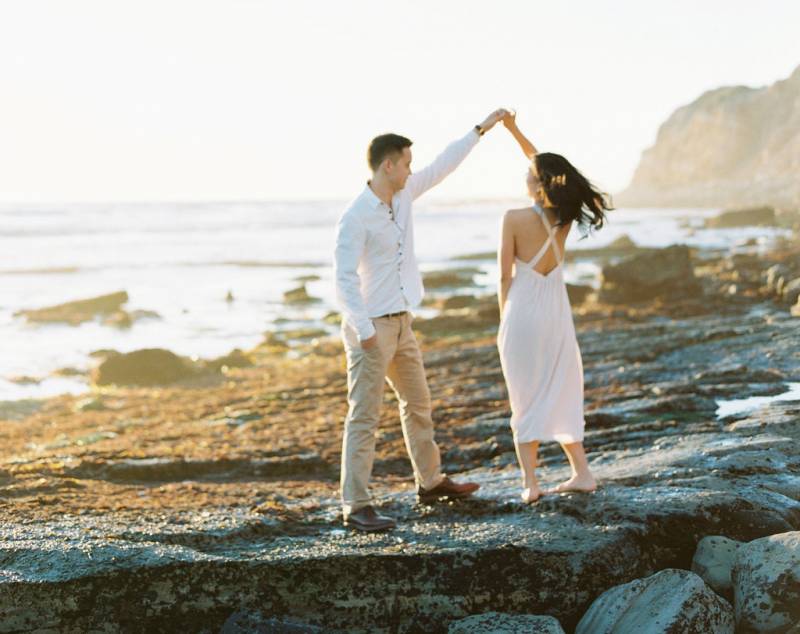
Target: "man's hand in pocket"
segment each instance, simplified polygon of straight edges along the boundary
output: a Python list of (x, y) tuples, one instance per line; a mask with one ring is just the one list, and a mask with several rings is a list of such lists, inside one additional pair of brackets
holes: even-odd
[(373, 348), (377, 345), (377, 334), (375, 334), (369, 338), (362, 341), (361, 346), (363, 350), (369, 350)]

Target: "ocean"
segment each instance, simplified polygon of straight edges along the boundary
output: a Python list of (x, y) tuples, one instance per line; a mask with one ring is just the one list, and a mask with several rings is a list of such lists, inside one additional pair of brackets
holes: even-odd
[[(80, 378), (51, 376), (59, 368), (87, 369), (92, 364), (91, 351), (111, 348), (122, 352), (158, 346), (192, 357), (209, 358), (256, 345), (268, 331), (315, 323), (336, 307), (330, 266), (335, 222), (348, 201), (322, 201), (44, 205), (0, 205), (0, 401), (41, 398), (67, 392), (80, 394), (89, 386)], [(503, 211), (528, 204), (523, 200), (422, 200), (415, 205), (416, 249), (423, 271), (468, 265), (481, 267), (480, 292), (495, 293), (496, 265), (493, 260), (456, 261), (455, 256), (495, 250)], [(637, 245), (659, 247), (675, 243), (724, 248), (737, 246), (754, 237), (762, 247), (783, 230), (759, 227), (703, 230), (704, 218), (715, 215), (719, 210), (675, 209), (622, 209), (611, 211), (605, 228), (583, 240), (575, 227), (568, 238), (567, 282), (598, 284), (599, 268), (589, 260), (570, 262), (569, 251), (604, 246), (626, 233)], [(161, 318), (144, 318), (125, 330), (91, 322), (76, 326), (57, 324), (32, 324), (14, 313), (123, 290), (131, 297), (125, 309), (155, 311)], [(282, 294), (298, 285), (300, 276), (319, 276), (306, 284), (308, 292), (322, 301), (302, 307), (287, 307)]]

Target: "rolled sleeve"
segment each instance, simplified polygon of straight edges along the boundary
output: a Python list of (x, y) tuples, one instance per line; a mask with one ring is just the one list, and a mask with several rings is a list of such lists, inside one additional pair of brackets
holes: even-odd
[(366, 244), (366, 230), (361, 221), (351, 215), (345, 214), (337, 224), (334, 261), (334, 274), (337, 299), (340, 305), (345, 320), (355, 328), (361, 342), (375, 335), (375, 328), (369, 317), (365, 302), (361, 292), (361, 282), (358, 272), (358, 266)]
[(416, 199), (430, 189), (435, 186), (456, 169), (480, 140), (480, 136), (474, 128), (463, 137), (449, 144), (431, 164), (421, 170), (410, 175), (406, 183), (405, 189), (411, 194), (412, 199)]

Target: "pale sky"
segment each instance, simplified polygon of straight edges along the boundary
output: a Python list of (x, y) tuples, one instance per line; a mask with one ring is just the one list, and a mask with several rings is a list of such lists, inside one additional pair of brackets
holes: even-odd
[[(677, 108), (718, 85), (764, 85), (788, 76), (800, 63), (800, 3), (796, 0), (670, 0), (472, 1), (282, 0), (0, 0), (0, 202), (34, 202), (352, 198), (368, 178), (364, 149), (373, 135), (392, 130), (414, 139), (414, 167), (419, 168), (499, 105), (517, 108), (519, 125), (541, 150), (561, 152), (600, 186), (615, 193), (628, 183), (642, 150), (653, 143), (659, 125)], [(520, 196), (524, 191), (525, 160), (501, 126), (486, 136), (460, 170), (434, 191), (437, 197)]]

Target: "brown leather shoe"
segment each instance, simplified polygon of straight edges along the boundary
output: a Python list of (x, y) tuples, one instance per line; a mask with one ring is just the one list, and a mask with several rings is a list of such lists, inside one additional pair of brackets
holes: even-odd
[(358, 530), (371, 532), (372, 531), (390, 530), (396, 527), (396, 522), (390, 517), (378, 514), (372, 506), (368, 505), (357, 510), (344, 517), (344, 525)]
[(460, 484), (453, 481), (447, 476), (441, 483), (432, 489), (426, 490), (420, 486), (417, 492), (419, 502), (428, 503), (436, 502), (441, 499), (459, 499), (468, 497), (480, 488), (480, 485), (476, 483), (464, 483)]

